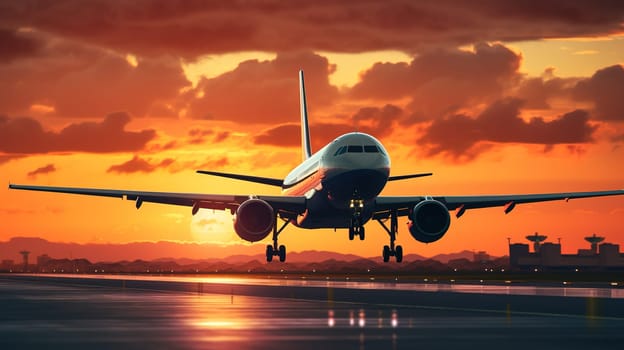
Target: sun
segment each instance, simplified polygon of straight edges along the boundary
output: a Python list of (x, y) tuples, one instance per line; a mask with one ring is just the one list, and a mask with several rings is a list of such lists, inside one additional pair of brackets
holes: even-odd
[(232, 223), (233, 217), (231, 214), (225, 211), (217, 211), (203, 209), (193, 216), (190, 225), (190, 230), (195, 241), (204, 243), (227, 244), (238, 242), (240, 240), (234, 232)]

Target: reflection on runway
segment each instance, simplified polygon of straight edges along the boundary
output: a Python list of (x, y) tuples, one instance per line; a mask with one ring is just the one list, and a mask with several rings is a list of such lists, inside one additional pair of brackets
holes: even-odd
[[(554, 313), (524, 312), (482, 309), (470, 293), (409, 293), (407, 298), (398, 298), (386, 291), (374, 292), (376, 303), (358, 302), (358, 293), (370, 294), (370, 289), (346, 289), (348, 300), (342, 300), (337, 287), (331, 287), (333, 297), (319, 300), (285, 297), (263, 297), (226, 293), (211, 293), (209, 284), (200, 292), (195, 288), (190, 291), (167, 290), (158, 283), (158, 291), (150, 283), (134, 284), (129, 282), (95, 285), (98, 280), (78, 279), (23, 279), (0, 276), (0, 343), (2, 349), (22, 348), (103, 349), (170, 349), (250, 349), (277, 348), (302, 350), (325, 348), (356, 349), (447, 348), (459, 346), (516, 349), (552, 347), (571, 349), (604, 347), (624, 340), (624, 317), (596, 317), (591, 314), (574, 316)], [(582, 299), (583, 308), (598, 307), (611, 300), (619, 303), (620, 299), (592, 299), (592, 305)], [(428, 295), (441, 295), (438, 299), (424, 299), (418, 303), (399, 305), (409, 298), (417, 299)], [(465, 308), (450, 306), (453, 302), (468, 303)], [(575, 298), (558, 298), (548, 301), (554, 303)], [(292, 289), (271, 286), (288, 294)], [(479, 295), (479, 299), (489, 300), (493, 295)], [(252, 290), (265, 290), (260, 286), (253, 286)], [(233, 289), (241, 286), (229, 285)]]
[(247, 277), (201, 276), (161, 276), (139, 275), (71, 275), (42, 274), (41, 277), (85, 278), (142, 281), (182, 282), (204, 284), (218, 284), (260, 286), (305, 287), (318, 288), (335, 288), (365, 290), (382, 290), (432, 292), (442, 292), (511, 295), (544, 296), (569, 297), (616, 298), (624, 299), (624, 288), (614, 283), (611, 288), (600, 287), (579, 287), (564, 281), (560, 286), (546, 285), (515, 285), (510, 281), (505, 281), (501, 284), (496, 283), (492, 284), (484, 283), (484, 281), (467, 283), (439, 283), (430, 281), (426, 279), (420, 282), (411, 282), (407, 283), (399, 281), (391, 282), (382, 282), (342, 280), (336, 279), (314, 280), (303, 277), (286, 275), (269, 278), (256, 277), (252, 278)]

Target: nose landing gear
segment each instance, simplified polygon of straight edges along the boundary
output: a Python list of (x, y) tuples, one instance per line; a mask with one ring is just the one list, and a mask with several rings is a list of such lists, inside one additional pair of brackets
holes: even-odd
[(383, 261), (388, 262), (391, 256), (395, 257), (397, 263), (402, 262), (403, 256), (403, 250), (401, 245), (395, 246), (395, 242), (396, 236), (398, 232), (398, 223), (396, 210), (392, 210), (390, 216), (390, 228), (388, 228), (384, 222), (389, 219), (376, 219), (380, 224), (390, 236), (390, 245), (384, 245), (382, 253)]
[(351, 199), (349, 205), (352, 212), (352, 217), (351, 224), (349, 228), (349, 240), (354, 240), (355, 236), (358, 236), (360, 240), (365, 240), (365, 229), (362, 223), (362, 212), (364, 209), (364, 200), (360, 199)]

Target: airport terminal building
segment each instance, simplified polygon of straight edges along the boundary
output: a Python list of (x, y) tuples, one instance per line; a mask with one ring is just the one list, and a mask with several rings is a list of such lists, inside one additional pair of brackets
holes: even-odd
[(577, 254), (561, 254), (561, 243), (541, 243), (548, 237), (536, 234), (527, 237), (528, 240), (533, 242), (534, 247), (533, 252), (529, 252), (529, 244), (517, 243), (509, 244), (510, 268), (516, 270), (527, 270), (534, 269), (557, 270), (624, 270), (624, 254), (620, 253), (620, 248), (618, 244), (606, 243), (601, 243), (605, 238), (594, 235), (585, 238), (591, 245), (591, 249), (579, 249)]

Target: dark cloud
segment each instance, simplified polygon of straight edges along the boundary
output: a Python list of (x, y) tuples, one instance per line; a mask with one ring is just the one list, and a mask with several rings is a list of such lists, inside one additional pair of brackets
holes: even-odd
[(132, 159), (126, 162), (117, 165), (113, 165), (108, 168), (107, 172), (125, 173), (127, 174), (141, 172), (146, 173), (150, 173), (155, 171), (161, 168), (166, 168), (175, 162), (175, 160), (171, 158), (164, 159), (159, 162), (152, 162), (149, 160), (143, 159), (136, 155)]
[(592, 141), (592, 136), (597, 127), (590, 124), (588, 113), (582, 110), (576, 110), (549, 121), (539, 117), (533, 117), (528, 122), (519, 117), (522, 101), (515, 99), (506, 99), (494, 103), (475, 118), (464, 115), (457, 115), (433, 121), (418, 142), (427, 146), (428, 155), (444, 154), (456, 160), (473, 158), (482, 150), (479, 142), (484, 141), (494, 143), (515, 143), (548, 145), (588, 143)]
[(226, 140), (232, 133), (228, 131), (216, 131), (208, 129), (193, 128), (188, 133), (189, 139), (188, 143), (193, 145), (200, 144), (207, 142), (206, 138), (210, 136), (211, 138), (211, 142), (216, 143), (222, 142)]
[(66, 1), (24, 0), (3, 2), (0, 13), (0, 21), (15, 27), (29, 27), (124, 52), (135, 52), (145, 55), (160, 55), (173, 53), (189, 58), (204, 54), (255, 50), (279, 52), (294, 50), (321, 50), (337, 52), (355, 52), (390, 49), (413, 52), (425, 46), (454, 46), (481, 41), (514, 41), (560, 37), (597, 36), (622, 31), (624, 4), (617, 0), (594, 1), (590, 0), (511, 1), (485, 0), (474, 1), (440, 0), (434, 2), (395, 0), (358, 2), (357, 7), (349, 0), (334, 1), (299, 2), (262, 0), (250, 1), (235, 0), (193, 1), (144, 0), (140, 1), (107, 0), (85, 2), (80, 0)]
[(515, 92), (515, 96), (525, 101), (525, 108), (542, 109), (549, 109), (551, 99), (570, 96), (570, 90), (579, 79), (571, 78), (561, 78), (554, 76), (554, 69), (547, 69), (542, 77), (526, 78), (520, 83)]
[(178, 59), (171, 57), (145, 58), (138, 57), (135, 67), (126, 59), (126, 55), (99, 48), (62, 39), (54, 38), (49, 35), (34, 31), (23, 33), (26, 38), (44, 42), (37, 55), (27, 59), (15, 60), (10, 64), (0, 65), (0, 88), (3, 92), (0, 96), (1, 112), (15, 115), (30, 113), (32, 105), (44, 105), (50, 110), (48, 114), (63, 117), (96, 117), (116, 111), (124, 111), (136, 116), (175, 117), (182, 106), (176, 104), (180, 89), (191, 86), (185, 76)]
[(0, 28), (0, 63), (7, 63), (20, 58), (32, 57), (38, 53), (42, 44), (40, 41), (34, 39), (20, 34), (15, 30)]
[(47, 164), (46, 166), (40, 167), (32, 171), (28, 172), (27, 176), (31, 177), (35, 177), (38, 175), (48, 174), (56, 171), (57, 170), (54, 164)]
[[(229, 120), (247, 123), (251, 122), (256, 123), (279, 122), (296, 120), (299, 113), (299, 97), (297, 71), (301, 68), (305, 70), (309, 106), (325, 106), (332, 102), (338, 95), (338, 89), (329, 83), (329, 75), (334, 69), (326, 58), (312, 53), (288, 53), (278, 55), (274, 60), (266, 61), (251, 60), (240, 63), (236, 69), (211, 79), (202, 79), (198, 85), (197, 90), (202, 92), (203, 97), (191, 99), (188, 115), (193, 118), (204, 119)], [(195, 95), (196, 91), (190, 93)]]
[(102, 122), (87, 122), (71, 124), (57, 132), (44, 130), (42, 126), (37, 120), (30, 118), (16, 118), (0, 117), (0, 151), (7, 153), (28, 154), (39, 154), (43, 153), (72, 151), (77, 152), (103, 153), (137, 151), (143, 149), (147, 143), (156, 137), (156, 132), (152, 129), (137, 131), (126, 131), (125, 128), (131, 119), (126, 113), (109, 114)]
[(203, 161), (185, 161), (183, 162), (177, 161), (169, 167), (169, 172), (176, 173), (181, 171), (194, 170), (213, 170), (222, 168), (230, 164), (230, 160), (225, 156), (221, 156), (213, 158), (212, 157), (208, 158)]
[(299, 124), (282, 124), (265, 130), (254, 138), (254, 142), (257, 144), (261, 144), (288, 147), (293, 147), (301, 145), (300, 126)]
[(160, 152), (164, 151), (171, 150), (178, 147), (179, 143), (175, 140), (173, 140), (163, 143), (150, 143), (147, 149), (147, 152), (152, 153)]
[(178, 62), (165, 60), (147, 61), (140, 61), (137, 67), (133, 67), (123, 58), (110, 56), (103, 57), (79, 70), (70, 72), (55, 82), (55, 88), (50, 101), (55, 108), (57, 115), (65, 117), (91, 117), (108, 113), (112, 111), (124, 111), (136, 116), (145, 116), (155, 112), (154, 117), (172, 117), (170, 113), (163, 112), (163, 106), (156, 101), (170, 100), (176, 98), (181, 88), (189, 84)]
[(370, 98), (384, 100), (410, 97), (411, 101), (408, 108), (414, 113), (414, 117), (421, 120), (435, 118), (452, 112), (467, 105), (494, 101), (502, 96), (506, 88), (521, 80), (518, 70), (522, 57), (501, 44), (477, 44), (473, 51), (454, 49), (442, 49), (426, 52), (416, 57), (409, 63), (377, 63), (363, 74), (360, 82), (352, 88), (351, 95), (357, 98)]
[(23, 158), (23, 155), (7, 154), (0, 154), (0, 165), (7, 163), (10, 161), (18, 159)]
[(591, 78), (580, 81), (573, 89), (574, 96), (582, 100), (590, 101), (594, 103), (596, 119), (611, 121), (624, 121), (624, 67), (620, 65), (615, 65), (597, 70)]
[(231, 134), (231, 132), (227, 131), (221, 131), (216, 134), (213, 140), (213, 142), (217, 143), (225, 141), (227, 139), (228, 139)]
[[(350, 117), (337, 118), (345, 121), (342, 123), (313, 123), (310, 127), (310, 133), (313, 149), (318, 150), (335, 138), (343, 134), (356, 131), (367, 133), (379, 138), (381, 138), (390, 134), (397, 121), (403, 118), (403, 111), (399, 107), (389, 104), (382, 107), (365, 107), (360, 109)], [(301, 145), (300, 129), (300, 125), (288, 123), (279, 125), (268, 129), (255, 136), (254, 141), (257, 144), (261, 144), (286, 147), (293, 147)]]

